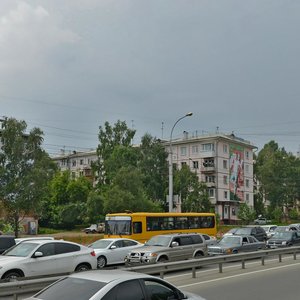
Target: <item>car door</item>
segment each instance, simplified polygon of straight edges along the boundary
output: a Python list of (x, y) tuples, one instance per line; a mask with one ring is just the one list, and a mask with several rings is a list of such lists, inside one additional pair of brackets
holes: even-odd
[(179, 246), (172, 247), (170, 253), (169, 257), (171, 261), (172, 260), (176, 261), (183, 260), (189, 258), (191, 258), (193, 255), (193, 241), (191, 237), (189, 236), (181, 236), (173, 239), (173, 241), (178, 242)]
[(300, 242), (300, 232), (294, 232), (293, 235), (293, 245), (295, 245), (299, 246)]
[(112, 244), (108, 250), (107, 261), (110, 264), (123, 263), (124, 261), (125, 256), (127, 255), (128, 249), (125, 245), (123, 240), (118, 240), (113, 243)]
[(60, 273), (71, 272), (75, 271), (76, 266), (81, 262), (80, 251), (81, 250), (79, 245), (71, 244), (73, 243), (62, 242), (58, 242), (56, 243), (55, 244), (55, 251), (56, 255), (55, 256), (57, 267), (57, 272), (55, 273)]
[(33, 254), (31, 258), (30, 257), (26, 263), (26, 267), (28, 271), (28, 275), (26, 276), (35, 276), (53, 274), (57, 273), (57, 263), (55, 259), (55, 247), (54, 243), (49, 243), (39, 246), (34, 253), (38, 252), (40, 252), (44, 255), (40, 257), (35, 257), (35, 254)]

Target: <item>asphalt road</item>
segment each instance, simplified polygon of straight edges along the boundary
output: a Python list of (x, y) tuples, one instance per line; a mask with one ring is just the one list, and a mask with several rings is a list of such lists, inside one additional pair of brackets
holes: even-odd
[(286, 257), (281, 264), (276, 259), (268, 261), (265, 266), (261, 266), (259, 262), (248, 263), (243, 271), (239, 267), (231, 265), (224, 268), (222, 274), (216, 272), (218, 270), (208, 269), (204, 269), (197, 272), (197, 278), (191, 279), (191, 273), (186, 275), (182, 274), (166, 276), (165, 278), (177, 286), (181, 289), (198, 294), (208, 300), (261, 300), (295, 300), (300, 299), (299, 285), (300, 271), (300, 262)]

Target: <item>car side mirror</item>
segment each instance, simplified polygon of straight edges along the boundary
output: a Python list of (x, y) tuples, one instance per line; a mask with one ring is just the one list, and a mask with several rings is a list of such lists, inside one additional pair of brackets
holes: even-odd
[(175, 241), (174, 240), (171, 244), (171, 247), (178, 247), (179, 245), (179, 243)]
[(111, 249), (115, 249), (118, 248), (114, 245), (113, 245), (109, 248)]
[(33, 256), (34, 258), (43, 257), (44, 256), (42, 252), (38, 251), (36, 251)]

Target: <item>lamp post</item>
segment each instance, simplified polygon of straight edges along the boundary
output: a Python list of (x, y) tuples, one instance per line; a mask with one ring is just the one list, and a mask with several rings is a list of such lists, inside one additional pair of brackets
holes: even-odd
[(169, 145), (169, 212), (172, 212), (173, 208), (173, 161), (172, 144), (172, 137), (173, 131), (178, 122), (185, 118), (186, 117), (192, 116), (193, 114), (194, 113), (190, 112), (185, 115), (179, 118), (174, 124), (171, 130)]

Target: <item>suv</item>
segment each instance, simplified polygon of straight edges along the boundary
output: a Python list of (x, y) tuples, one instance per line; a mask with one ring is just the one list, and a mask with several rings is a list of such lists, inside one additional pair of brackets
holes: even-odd
[(16, 244), (15, 239), (13, 236), (7, 236), (1, 235), (0, 238), (0, 254), (1, 254), (8, 249)]
[(234, 235), (249, 235), (254, 236), (257, 240), (262, 241), (266, 241), (267, 239), (267, 235), (265, 231), (262, 227), (258, 226), (247, 226), (245, 227), (237, 228), (237, 229), (234, 233)]
[(133, 250), (126, 256), (125, 261), (125, 265), (144, 264), (153, 264), (159, 262), (172, 261), (176, 261), (183, 260), (191, 258), (197, 258), (207, 256), (207, 244), (205, 240), (201, 234), (192, 233), (194, 234), (174, 234), (158, 235), (154, 236), (146, 242), (144, 246)]

